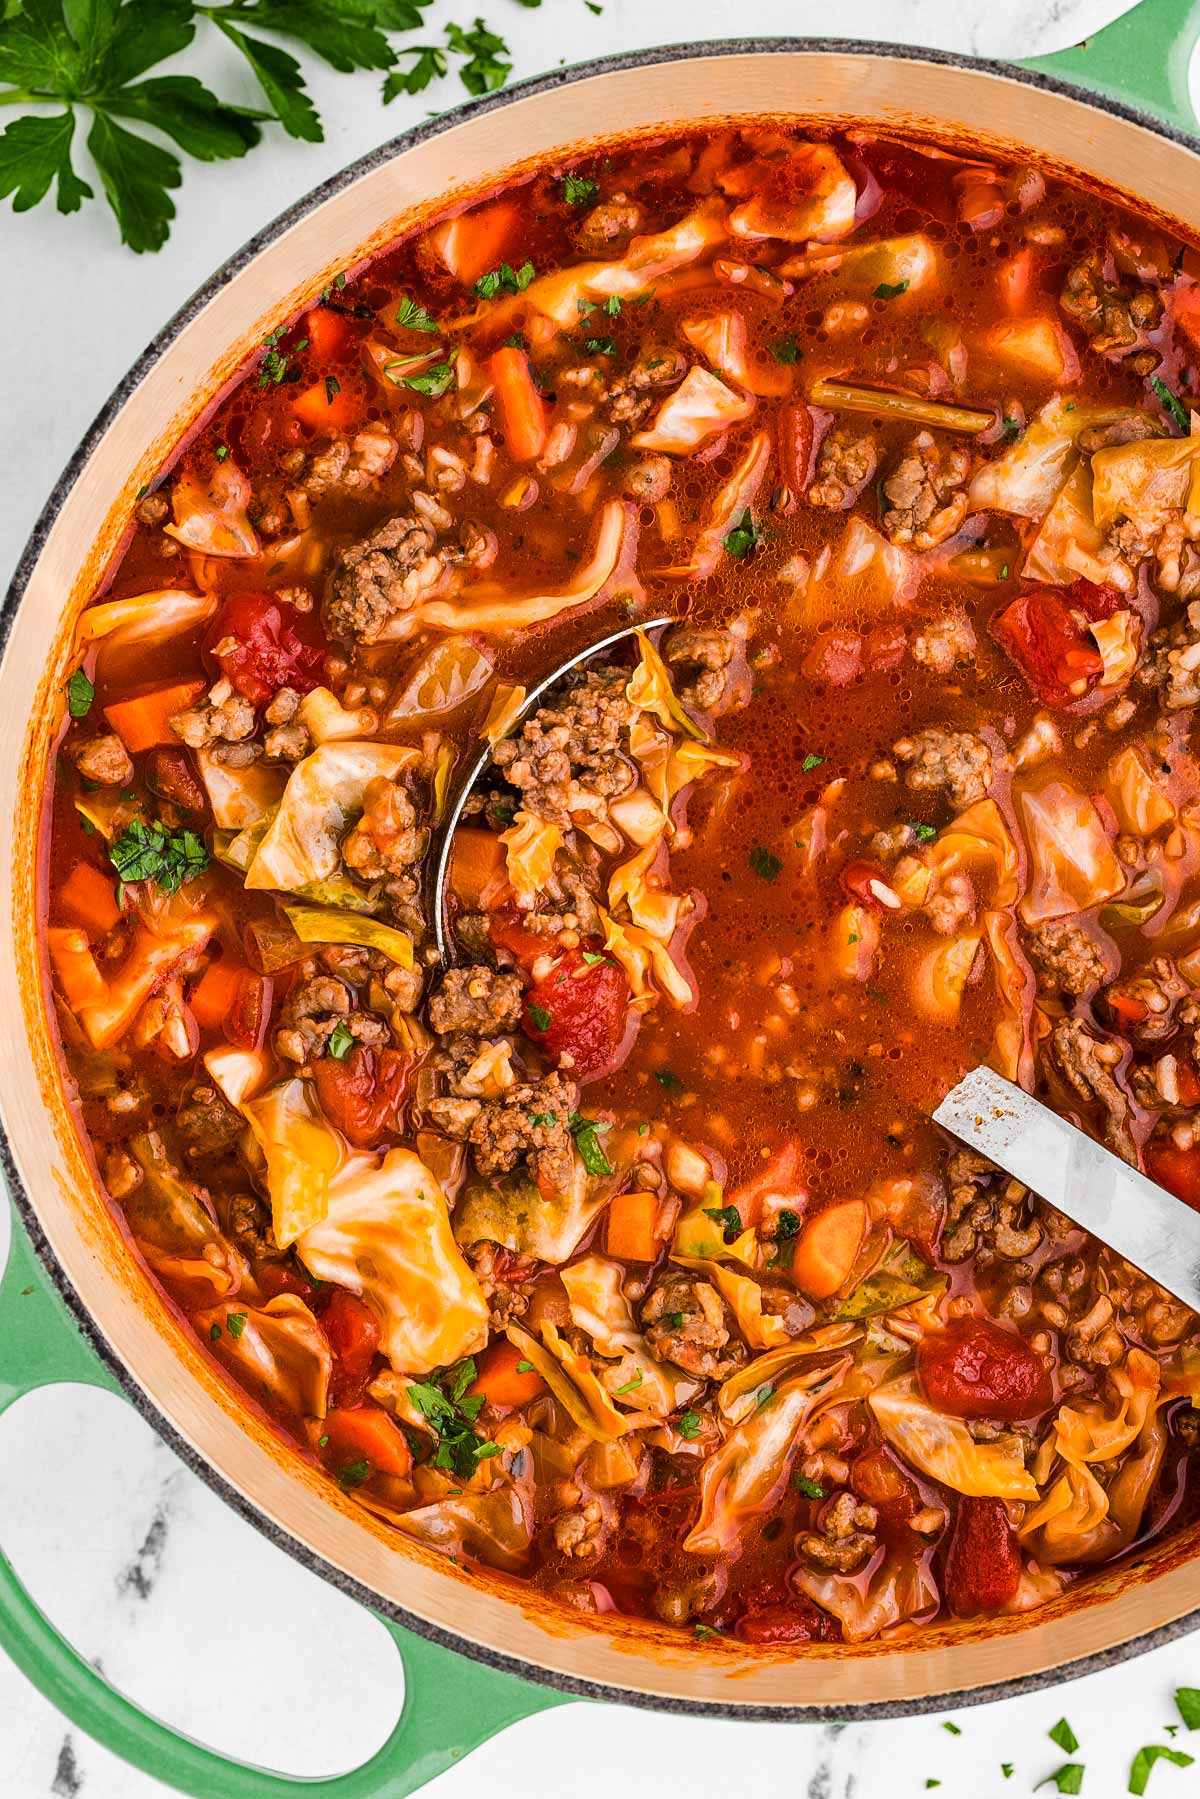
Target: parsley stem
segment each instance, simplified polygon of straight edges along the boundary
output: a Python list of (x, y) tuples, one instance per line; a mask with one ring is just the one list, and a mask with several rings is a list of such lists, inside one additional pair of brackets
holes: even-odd
[(54, 104), (60, 106), (70, 103), (62, 96), (48, 93), (44, 94), (25, 89), (8, 89), (0, 93), (0, 105)]

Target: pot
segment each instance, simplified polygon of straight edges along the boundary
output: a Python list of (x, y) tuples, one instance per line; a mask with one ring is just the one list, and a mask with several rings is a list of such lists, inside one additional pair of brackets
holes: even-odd
[(194, 1469), (275, 1542), (373, 1609), (395, 1631), (407, 1672), (404, 1712), (389, 1744), (351, 1776), (301, 1783), (224, 1761), (139, 1714), (76, 1657), (0, 1561), (0, 1640), (33, 1681), (77, 1724), (129, 1759), (190, 1793), (249, 1799), (293, 1791), (332, 1796), (407, 1793), (507, 1721), (573, 1694), (753, 1719), (876, 1718), (986, 1700), (1080, 1673), (1136, 1652), (1200, 1623), (1199, 1526), (1031, 1614), (986, 1626), (930, 1626), (912, 1643), (813, 1647), (800, 1661), (721, 1640), (698, 1643), (631, 1619), (578, 1617), (542, 1606), (530, 1591), (474, 1577), (388, 1530), (287, 1451), (220, 1380), (194, 1340), (155, 1303), (105, 1201), (64, 1099), (47, 1012), (36, 926), (43, 776), (75, 620), (120, 540), (138, 491), (271, 328), (298, 312), (334, 277), (449, 197), (465, 196), (546, 156), (650, 129), (771, 114), (924, 133), (1082, 173), (1138, 208), (1200, 232), (1200, 143), (1184, 133), (1190, 0), (1150, 0), (1085, 46), (1023, 69), (889, 46), (796, 41), (735, 42), (613, 58), (523, 84), (388, 143), (285, 214), (235, 257), (166, 328), (117, 392), (68, 467), (33, 535), (2, 617), (7, 643), (0, 672), (0, 790), (27, 797), (0, 828), (4, 920), (0, 938), (0, 1057), (6, 1169), (21, 1221), (0, 1298), (0, 1408), (24, 1391), (62, 1377), (117, 1383)]

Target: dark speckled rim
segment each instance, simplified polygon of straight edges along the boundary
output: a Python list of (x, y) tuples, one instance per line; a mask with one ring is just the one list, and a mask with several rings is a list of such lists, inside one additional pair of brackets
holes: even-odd
[[(379, 1616), (480, 1663), (570, 1696), (623, 1703), (658, 1712), (786, 1723), (872, 1721), (974, 1706), (1017, 1696), (1097, 1672), (1175, 1640), (1200, 1627), (1200, 1608), (1112, 1648), (1021, 1678), (914, 1700), (793, 1707), (679, 1699), (569, 1676), (476, 1643), (417, 1616), (351, 1578), (271, 1520), (180, 1435), (107, 1342), (46, 1239), (34, 1205), (17, 1170), (8, 1137), (0, 1093), (0, 1162), (19, 1216), (40, 1259), (88, 1343), (136, 1409), (188, 1467), (243, 1518), (298, 1563)], [(787, 53), (854, 55), (928, 63), (1000, 77), (1063, 96), (1143, 128), (1200, 155), (1200, 139), (1141, 110), (1042, 73), (1000, 61), (882, 42), (812, 38), (746, 38), (684, 44), (594, 59), (520, 82), (400, 134), (333, 175), (255, 234), (204, 283), (157, 334), (104, 404), (67, 464), (32, 531), (0, 611), (0, 648), (2, 652), (48, 535), (84, 464), (135, 388), (182, 331), (260, 251), (331, 196), (416, 145), (435, 138), (464, 120), (597, 75), (700, 58)]]

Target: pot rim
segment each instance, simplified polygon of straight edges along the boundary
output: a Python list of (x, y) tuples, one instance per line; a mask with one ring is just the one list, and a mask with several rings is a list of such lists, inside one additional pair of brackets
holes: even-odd
[[(962, 1709), (1017, 1696), (1101, 1671), (1200, 1629), (1200, 1606), (1146, 1632), (1062, 1665), (987, 1685), (916, 1698), (852, 1704), (785, 1706), (673, 1697), (571, 1675), (476, 1642), (406, 1609), (345, 1572), (267, 1515), (179, 1432), (108, 1342), (50, 1244), (13, 1154), (0, 1090), (0, 1170), (35, 1253), (94, 1353), (119, 1385), (125, 1397), (190, 1470), (251, 1526), (303, 1567), (383, 1619), (475, 1662), (573, 1697), (631, 1705), (642, 1710), (752, 1722), (802, 1723), (871, 1721)], [(1200, 155), (1200, 136), (1120, 100), (1013, 62), (879, 40), (812, 37), (743, 37), (678, 43), (592, 58), (520, 81), (399, 133), (335, 172), (265, 224), (215, 270), (157, 332), (104, 402), (63, 469), (31, 530), (0, 608), (0, 659), (51, 529), (91, 455), (137, 387), (186, 327), (255, 256), (331, 197), (415, 146), (510, 103), (606, 74), (706, 58), (781, 54), (858, 56), (925, 63), (1005, 79), (1066, 98), (1135, 125)]]

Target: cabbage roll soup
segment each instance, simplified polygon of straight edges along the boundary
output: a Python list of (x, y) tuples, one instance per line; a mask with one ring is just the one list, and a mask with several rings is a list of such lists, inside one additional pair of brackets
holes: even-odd
[[(1200, 673), (1200, 264), (1193, 249), (1095, 195), (1039, 173), (901, 140), (769, 126), (637, 143), (536, 171), (351, 267), (267, 341), (139, 503), (120, 557), (82, 621), (63, 699), (47, 857), (47, 960), (71, 1090), (105, 1190), (157, 1290), (260, 1416), (387, 1528), (548, 1603), (767, 1646), (865, 1642), (939, 1621), (1025, 1614), (1196, 1514), (1198, 1320), (1152, 1281), (927, 1120), (949, 1086), (987, 1059), (1188, 1202), (1200, 1204), (1200, 768), (1189, 747)], [(429, 865), (464, 771), (486, 739), (495, 754), (452, 839), (452, 963), (438, 961)], [(623, 641), (521, 712), (523, 697), (575, 651), (623, 628)]]

